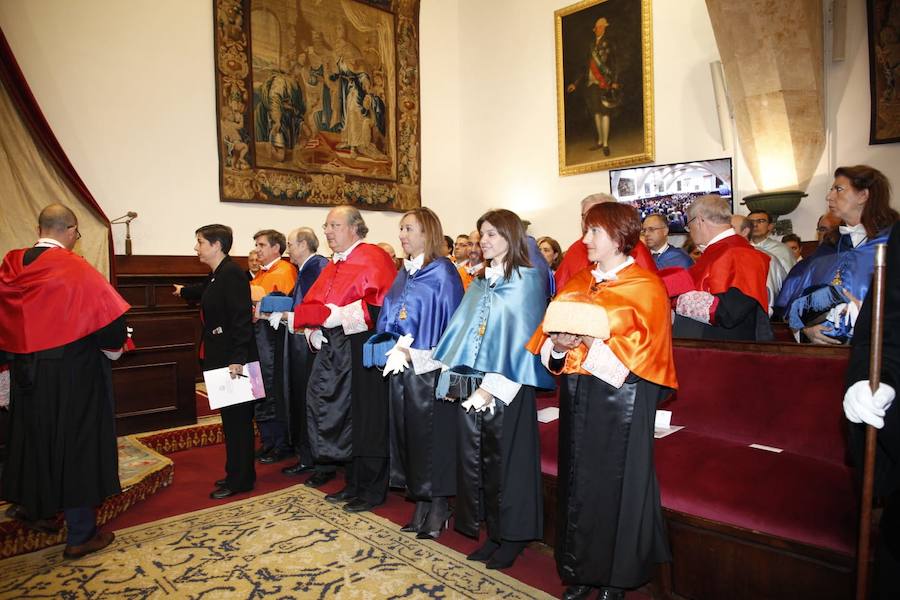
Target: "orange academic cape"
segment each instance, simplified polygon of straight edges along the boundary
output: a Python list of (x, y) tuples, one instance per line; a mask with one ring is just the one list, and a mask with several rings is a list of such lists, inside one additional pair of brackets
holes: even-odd
[[(563, 289), (570, 278), (583, 269), (590, 265), (586, 247), (582, 240), (578, 238), (569, 248), (566, 252), (562, 262), (554, 275), (557, 290)], [(643, 242), (638, 242), (630, 254), (635, 260), (638, 265), (651, 272), (656, 272), (657, 268), (649, 250)]]
[[(610, 327), (610, 339), (605, 341), (617, 358), (632, 372), (641, 378), (665, 387), (678, 389), (672, 347), (672, 334), (670, 304), (665, 288), (658, 276), (635, 263), (617, 273), (617, 279), (596, 284), (589, 268), (574, 275), (557, 295), (557, 299), (565, 298), (568, 294), (588, 296), (607, 311)], [(589, 350), (584, 344), (567, 353), (562, 373), (573, 374), (589, 374), (580, 367)], [(547, 337), (540, 326), (527, 345), (529, 351), (538, 354)]]
[[(739, 235), (732, 235), (707, 247), (693, 266), (685, 271), (691, 278), (686, 287), (716, 295), (724, 293), (731, 288), (736, 288), (745, 295), (756, 300), (764, 311), (768, 311), (768, 297), (766, 285), (770, 259), (766, 254), (752, 247), (746, 239)], [(686, 280), (684, 276), (685, 270), (676, 266), (659, 272), (671, 296), (677, 296), (689, 289), (684, 289)]]
[(269, 294), (273, 292), (280, 292), (286, 295), (290, 295), (294, 287), (298, 275), (297, 270), (291, 263), (284, 259), (279, 259), (270, 269), (266, 270), (260, 269), (251, 281), (251, 285), (260, 286)]

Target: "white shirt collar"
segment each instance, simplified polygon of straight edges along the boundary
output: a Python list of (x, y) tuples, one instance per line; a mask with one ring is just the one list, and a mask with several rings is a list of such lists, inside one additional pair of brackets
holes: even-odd
[(635, 262), (634, 257), (628, 256), (624, 262), (609, 271), (605, 272), (600, 269), (598, 265), (591, 273), (597, 283), (604, 281), (614, 281), (618, 279), (617, 274), (621, 271)]
[(354, 243), (343, 252), (335, 252), (332, 258), (333, 262), (336, 263), (341, 261), (345, 261), (356, 247), (364, 242), (361, 238)]
[(652, 255), (660, 255), (664, 253), (668, 250), (669, 246), (669, 244), (668, 243), (664, 243), (662, 247), (661, 247), (657, 250), (651, 250)]
[(308, 261), (315, 256), (316, 256), (316, 253), (310, 253), (298, 267), (298, 273), (300, 272)]
[(415, 274), (417, 271), (421, 269), (424, 263), (424, 253), (423, 253), (412, 259), (404, 259), (404, 267), (408, 274), (411, 275)]
[(466, 270), (469, 275), (474, 276), (485, 267), (483, 262), (479, 262), (472, 266), (465, 266)]
[(485, 277), (488, 281), (490, 285), (493, 285), (498, 279), (504, 275), (504, 266), (502, 263), (498, 266), (494, 266), (490, 265), (486, 267), (485, 272)]
[(703, 244), (697, 245), (703, 250), (709, 248), (713, 244), (732, 236), (737, 235), (733, 228), (729, 228), (715, 236), (704, 245)]
[(856, 225), (852, 226), (843, 225), (839, 226), (839, 232), (843, 235), (850, 235), (851, 241), (854, 247), (858, 246), (860, 243), (866, 239), (867, 235), (865, 227), (861, 222)]
[(40, 238), (34, 245), (34, 247), (51, 248), (58, 248), (65, 249), (65, 247), (62, 243), (57, 240), (50, 238)]
[(261, 266), (261, 271), (265, 272), (269, 270), (280, 260), (282, 260), (280, 256), (276, 258), (276, 259), (269, 263), (265, 265)]

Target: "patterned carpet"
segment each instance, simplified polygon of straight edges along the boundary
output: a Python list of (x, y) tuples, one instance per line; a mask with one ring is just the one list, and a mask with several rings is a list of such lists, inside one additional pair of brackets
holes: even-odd
[(343, 599), (420, 598), (551, 598), (542, 592), (477, 563), (466, 561), (464, 556), (435, 542), (418, 540), (411, 534), (400, 533), (397, 525), (371, 513), (351, 514), (325, 501), (321, 492), (299, 485), (262, 496), (119, 531), (115, 543), (104, 551), (76, 561), (64, 561), (59, 547), (0, 561), (0, 598), (154, 598), (166, 596), (181, 598), (337, 598)]

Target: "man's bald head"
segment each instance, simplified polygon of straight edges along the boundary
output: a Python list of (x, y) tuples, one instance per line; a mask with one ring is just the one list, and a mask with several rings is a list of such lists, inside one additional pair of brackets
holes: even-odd
[(47, 205), (41, 212), (38, 219), (38, 229), (40, 237), (53, 239), (60, 242), (68, 249), (72, 249), (80, 236), (77, 229), (78, 223), (75, 213), (67, 207), (58, 203)]
[(581, 204), (582, 235), (587, 231), (584, 225), (584, 219), (587, 213), (593, 205), (609, 202), (616, 202), (615, 198), (609, 194), (603, 193), (594, 193), (582, 199)]
[(752, 229), (752, 223), (748, 217), (746, 216), (734, 214), (731, 218), (731, 225), (737, 234), (745, 238), (749, 239)]

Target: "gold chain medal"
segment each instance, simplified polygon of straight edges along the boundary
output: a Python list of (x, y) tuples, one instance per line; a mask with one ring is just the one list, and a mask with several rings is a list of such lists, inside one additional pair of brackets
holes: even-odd
[(483, 337), (485, 333), (486, 329), (486, 320), (482, 321), (479, 327), (478, 332), (479, 336)]
[(408, 314), (406, 309), (405, 302), (401, 307), (400, 311), (398, 316), (399, 320), (405, 320), (408, 318)]

